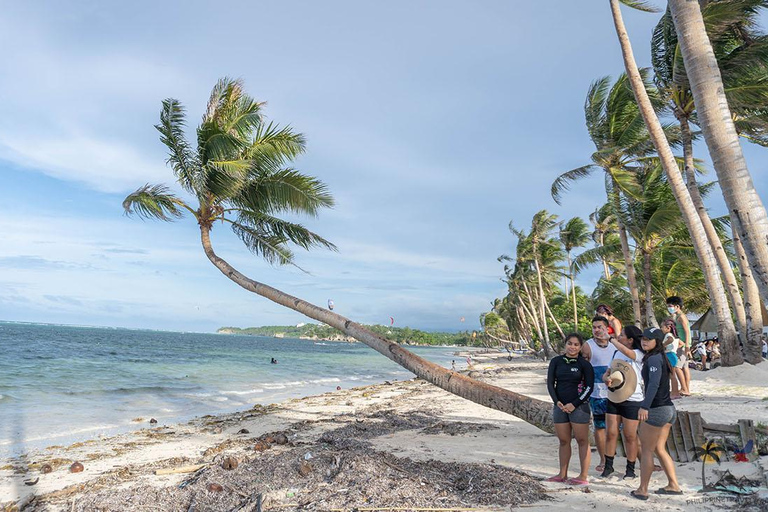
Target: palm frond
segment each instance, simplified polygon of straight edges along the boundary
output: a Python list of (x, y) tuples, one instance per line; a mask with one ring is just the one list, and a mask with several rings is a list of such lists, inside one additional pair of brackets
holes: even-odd
[(243, 242), (248, 249), (254, 254), (261, 257), (272, 265), (279, 264), (277, 265), (293, 264), (294, 255), (286, 245), (287, 240), (281, 237), (275, 236), (236, 222), (231, 222), (232, 230)]
[(171, 167), (183, 188), (191, 193), (195, 192), (199, 178), (200, 166), (184, 134), (186, 119), (185, 110), (178, 100), (170, 98), (163, 101), (163, 106), (161, 111), (160, 124), (154, 126), (161, 134), (161, 141), (169, 148), (169, 154), (167, 162)]
[(331, 242), (303, 226), (299, 224), (283, 220), (260, 212), (255, 212), (242, 210), (238, 212), (237, 223), (270, 238), (278, 239), (295, 244), (306, 250), (316, 247), (322, 247), (333, 251), (337, 251), (337, 247)]
[(557, 204), (561, 204), (562, 194), (570, 189), (570, 183), (577, 180), (591, 175), (597, 168), (594, 164), (590, 164), (566, 172), (559, 176), (553, 183), (551, 187), (551, 195)]
[(123, 202), (124, 213), (128, 216), (137, 216), (141, 218), (156, 219), (166, 221), (171, 221), (183, 216), (182, 208), (191, 209), (181, 200), (169, 192), (169, 189), (163, 185), (151, 185), (147, 184), (127, 196)]
[(293, 169), (284, 169), (277, 172), (265, 175), (250, 181), (242, 190), (239, 196), (232, 200), (233, 204), (243, 207), (272, 214), (282, 211), (286, 211), (315, 216), (320, 208), (334, 206), (334, 200), (324, 183), (313, 177), (301, 173)]
[(654, 6), (649, 2), (644, 0), (618, 0), (623, 4), (634, 9), (646, 12), (652, 13), (659, 12), (659, 9)]

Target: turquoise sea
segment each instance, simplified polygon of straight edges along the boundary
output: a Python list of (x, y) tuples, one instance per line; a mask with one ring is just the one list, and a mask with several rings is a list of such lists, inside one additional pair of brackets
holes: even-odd
[[(155, 418), (162, 424), (184, 421), (197, 416), (235, 411), (292, 398), (384, 381), (409, 379), (414, 375), (362, 344), (249, 336), (98, 328), (0, 322), (0, 457), (57, 444), (62, 444), (145, 427), (149, 418)], [(465, 367), (464, 360), (453, 355), (456, 349), (447, 347), (413, 347), (413, 352), (448, 368), (454, 358), (459, 369)], [(141, 424), (131, 421), (138, 417), (146, 419)], [(271, 358), (276, 358), (279, 364), (270, 364)]]

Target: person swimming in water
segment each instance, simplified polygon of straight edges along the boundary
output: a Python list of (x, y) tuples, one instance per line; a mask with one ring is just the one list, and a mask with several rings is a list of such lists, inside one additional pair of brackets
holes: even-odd
[(275, 358), (271, 358), (271, 364), (278, 364), (278, 362)]

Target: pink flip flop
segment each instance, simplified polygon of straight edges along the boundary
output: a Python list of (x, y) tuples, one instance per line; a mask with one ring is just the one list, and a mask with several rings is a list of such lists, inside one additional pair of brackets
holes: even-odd
[(545, 480), (548, 482), (552, 482), (561, 483), (566, 482), (566, 479), (558, 476), (559, 475), (555, 475)]
[(571, 485), (588, 485), (588, 481), (579, 479), (577, 478), (571, 478), (567, 480), (567, 483)]

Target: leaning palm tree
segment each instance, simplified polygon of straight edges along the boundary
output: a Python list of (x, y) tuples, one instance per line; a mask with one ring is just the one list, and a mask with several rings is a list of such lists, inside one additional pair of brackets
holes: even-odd
[[(708, 3), (702, 11), (707, 33), (715, 53), (725, 88), (724, 92), (733, 117), (737, 133), (747, 140), (768, 147), (768, 36), (757, 29), (760, 11), (768, 7), (768, 0), (721, 0)], [(698, 122), (694, 100), (684, 65), (681, 50), (669, 7), (654, 30), (652, 41), (652, 60), (657, 85), (668, 92), (672, 108), (681, 128), (687, 185), (717, 260), (745, 346), (745, 354), (750, 363), (755, 364), (762, 360), (757, 350), (761, 344), (762, 323), (759, 292), (746, 257), (737, 259), (742, 276), (743, 301), (734, 271), (698, 192), (693, 164), (692, 125)], [(739, 240), (738, 234), (734, 230), (734, 239)]]
[(717, 264), (711, 247), (706, 237), (702, 223), (680, 173), (677, 160), (674, 155), (644, 84), (643, 77), (637, 66), (621, 12), (620, 1), (634, 7), (646, 10), (650, 9), (646, 2), (638, 0), (610, 0), (610, 6), (616, 32), (619, 40), (626, 71), (640, 111), (667, 178), (692, 239), (696, 253), (705, 275), (708, 291), (713, 303), (713, 309), (718, 321), (718, 336), (724, 349), (723, 356), (723, 366), (734, 366), (742, 363), (743, 359), (739, 346), (735, 328), (723, 285), (718, 274)]
[(702, 130), (731, 218), (732, 225), (739, 235), (763, 299), (768, 298), (768, 245), (765, 235), (768, 230), (768, 213), (755, 187), (740, 145), (736, 128), (725, 93), (725, 89), (715, 53), (709, 40), (699, 3), (686, 0), (669, 0), (669, 5), (677, 33), (684, 65), (697, 111), (698, 123)]
[(210, 233), (216, 225), (228, 225), (251, 252), (271, 263), (289, 264), (295, 261), (288, 244), (293, 244), (305, 249), (314, 247), (335, 248), (329, 241), (300, 225), (279, 218), (284, 213), (316, 215), (322, 209), (333, 205), (332, 197), (323, 183), (288, 166), (305, 148), (305, 137), (288, 128), (265, 122), (262, 113), (263, 104), (255, 101), (245, 93), (241, 81), (224, 78), (214, 88), (201, 123), (196, 130), (197, 144), (194, 148), (184, 137), (186, 117), (184, 109), (176, 99), (163, 101), (160, 124), (156, 127), (169, 151), (168, 161), (180, 185), (193, 199), (188, 201), (173, 194), (163, 185), (145, 185), (127, 197), (123, 204), (127, 215), (170, 221), (189, 214), (198, 225), (203, 249), (210, 262), (228, 278), (243, 288), (333, 327), (359, 340), (420, 377), (447, 391), (485, 406), (509, 413), (550, 432), (554, 431), (551, 418), (551, 406), (544, 402), (474, 380), (425, 360), (406, 350), (399, 345), (344, 317), (245, 276), (215, 252)]
[(578, 329), (578, 316), (574, 275), (575, 273), (572, 257), (572, 251), (576, 248), (582, 247), (586, 244), (590, 237), (586, 223), (579, 217), (575, 217), (560, 226), (559, 236), (567, 255), (568, 275), (570, 282), (573, 307), (573, 314), (574, 330)]

